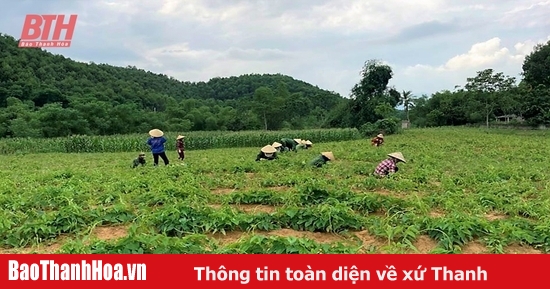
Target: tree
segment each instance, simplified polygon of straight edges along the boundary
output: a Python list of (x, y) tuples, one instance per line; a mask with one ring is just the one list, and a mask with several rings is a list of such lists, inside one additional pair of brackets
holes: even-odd
[(375, 111), (376, 107), (383, 103), (387, 103), (394, 107), (398, 103), (393, 99), (395, 98), (394, 94), (387, 90), (388, 83), (393, 76), (392, 68), (378, 60), (369, 60), (365, 62), (361, 72), (361, 79), (358, 83), (354, 85), (351, 91), (351, 96), (353, 100), (351, 104), (351, 112), (354, 116), (354, 126), (358, 127), (367, 122), (374, 122), (379, 119)]
[(547, 88), (550, 88), (550, 40), (545, 44), (539, 44), (535, 46), (533, 51), (528, 55), (525, 58), (524, 62), (522, 66), (524, 81), (528, 84), (533, 88), (539, 85), (543, 85)]
[(467, 78), (467, 84), (464, 86), (466, 90), (473, 98), (475, 103), (477, 103), (485, 118), (487, 129), (489, 126), (489, 118), (496, 108), (502, 103), (504, 98), (509, 97), (508, 93), (515, 85), (516, 78), (507, 76), (500, 72), (496, 73), (491, 69), (486, 69), (482, 71), (478, 71), (476, 76), (471, 78)]
[(409, 114), (410, 109), (414, 107), (414, 105), (412, 93), (411, 91), (403, 91), (400, 98), (399, 105), (403, 105), (405, 110), (406, 117), (408, 122), (410, 123), (410, 119)]
[(546, 124), (550, 124), (550, 41), (544, 45), (540, 44), (536, 46), (531, 54), (527, 55), (522, 66), (524, 79), (520, 85), (521, 89), (524, 93), (522, 98), (524, 113), (524, 117), (530, 125)]

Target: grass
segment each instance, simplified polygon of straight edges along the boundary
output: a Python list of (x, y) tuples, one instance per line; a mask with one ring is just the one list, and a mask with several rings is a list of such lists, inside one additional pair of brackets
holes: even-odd
[[(544, 131), (490, 131), (468, 128), (440, 128), (435, 129), (412, 129), (398, 135), (387, 136), (385, 145), (380, 148), (371, 147), (368, 140), (315, 143), (313, 149), (282, 154), (279, 160), (268, 162), (254, 162), (258, 148), (187, 150), (185, 162), (179, 162), (175, 151), (168, 151), (171, 166), (153, 167), (151, 155), (146, 166), (131, 170), (130, 165), (137, 152), (105, 153), (55, 153), (0, 155), (0, 244), (3, 253), (358, 253), (546, 253), (550, 250), (550, 175), (547, 170), (550, 156), (546, 153), (550, 140)], [(376, 179), (370, 175), (377, 163), (392, 151), (402, 151), (408, 162), (400, 165), (400, 172), (392, 178)], [(332, 150), (337, 160), (320, 169), (304, 165), (321, 152)]]

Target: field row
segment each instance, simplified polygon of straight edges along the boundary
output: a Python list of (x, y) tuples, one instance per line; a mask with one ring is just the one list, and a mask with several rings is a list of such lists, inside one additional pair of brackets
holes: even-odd
[[(26, 138), (0, 139), (0, 154), (45, 153), (93, 153), (149, 151), (149, 147), (145, 144), (149, 135), (145, 134), (105, 136), (73, 136), (62, 138), (34, 139)], [(231, 132), (226, 131), (214, 132), (195, 132), (183, 133), (186, 137), (185, 140), (186, 150), (197, 150), (219, 148), (254, 147), (262, 147), (285, 138), (295, 138), (308, 139), (315, 143), (361, 139), (361, 135), (357, 129), (315, 129), (313, 130), (289, 131), (253, 131)], [(167, 139), (166, 149), (175, 151), (175, 138), (181, 133), (169, 132), (164, 134)]]

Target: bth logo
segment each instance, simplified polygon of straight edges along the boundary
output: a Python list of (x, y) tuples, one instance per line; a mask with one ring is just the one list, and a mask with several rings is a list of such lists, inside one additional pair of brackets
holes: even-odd
[[(77, 15), (70, 15), (68, 23), (64, 24), (65, 15), (46, 15), (30, 14), (26, 16), (20, 41), (19, 42), (19, 47), (70, 47), (77, 19)], [(66, 30), (64, 39), (60, 40), (62, 30)], [(52, 28), (54, 21), (53, 34), (51, 38), (50, 37)]]

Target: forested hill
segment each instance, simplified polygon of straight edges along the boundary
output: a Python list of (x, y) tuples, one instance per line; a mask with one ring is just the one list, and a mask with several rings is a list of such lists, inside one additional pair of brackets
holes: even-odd
[(321, 126), (328, 112), (345, 99), (339, 95), (285, 75), (264, 75), (254, 74), (223, 78), (214, 78), (206, 82), (195, 83), (177, 80), (162, 74), (157, 74), (133, 67), (117, 67), (105, 64), (83, 63), (39, 49), (17, 47), (16, 38), (0, 33), (0, 137), (52, 137), (76, 134), (101, 135), (147, 132), (150, 128), (155, 127), (170, 131), (209, 130), (292, 129)]

